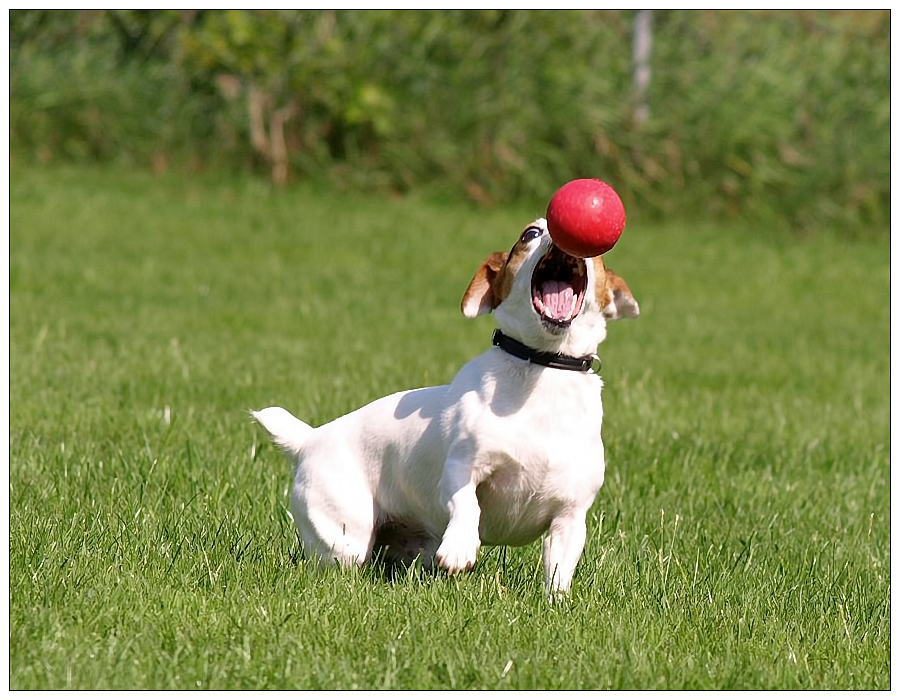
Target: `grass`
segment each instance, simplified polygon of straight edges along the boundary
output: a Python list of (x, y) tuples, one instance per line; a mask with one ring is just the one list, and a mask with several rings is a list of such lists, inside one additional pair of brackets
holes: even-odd
[(472, 272), (488, 251), (506, 248), (540, 207), (483, 211), (411, 198), (389, 201), (299, 187), (277, 192), (255, 181), (73, 168), (36, 169), (12, 164), (10, 192), (9, 656), (11, 688), (726, 688), (890, 688), (890, 273), (888, 236), (853, 242), (825, 234), (809, 238), (680, 222), (643, 224), (637, 211), (607, 263), (625, 277), (642, 306), (642, 318), (614, 325), (603, 347), (608, 478), (589, 516), (588, 543), (569, 598), (551, 606), (541, 591), (539, 545), (483, 551), (475, 571), (457, 578), (410, 573), (388, 582), (375, 569), (317, 574), (303, 559), (286, 512), (289, 467), (250, 424), (246, 409), (281, 404), (316, 425), (397, 389), (447, 382), (462, 363), (488, 345), (491, 319), (463, 320), (457, 305)]

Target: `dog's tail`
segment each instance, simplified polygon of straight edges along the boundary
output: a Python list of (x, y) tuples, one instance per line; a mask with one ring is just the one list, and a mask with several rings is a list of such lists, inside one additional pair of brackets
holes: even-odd
[(314, 429), (310, 426), (296, 418), (282, 407), (271, 407), (258, 411), (251, 411), (252, 416), (268, 433), (273, 442), (289, 457), (298, 454), (302, 446)]

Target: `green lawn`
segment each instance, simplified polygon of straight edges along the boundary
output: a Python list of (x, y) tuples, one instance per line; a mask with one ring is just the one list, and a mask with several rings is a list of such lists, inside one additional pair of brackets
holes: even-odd
[(280, 404), (316, 426), (391, 391), (448, 382), (458, 367), (490, 344), (491, 318), (465, 320), (457, 307), (469, 278), (488, 251), (507, 248), (543, 205), (485, 211), (411, 198), (393, 201), (298, 187), (276, 192), (258, 181), (62, 167), (45, 170), (13, 164), (10, 189), (9, 659), (11, 688), (890, 688), (890, 242), (886, 232), (867, 241), (682, 223), (643, 224), (637, 211), (607, 263), (625, 277), (642, 306), (641, 319), (612, 324), (603, 356), (607, 480), (589, 517), (586, 549), (569, 598), (553, 606), (543, 598), (539, 547), (484, 550), (474, 572), (452, 578), (411, 573), (389, 582), (375, 569), (318, 574), (303, 560), (286, 511), (289, 466), (248, 420), (247, 409)]

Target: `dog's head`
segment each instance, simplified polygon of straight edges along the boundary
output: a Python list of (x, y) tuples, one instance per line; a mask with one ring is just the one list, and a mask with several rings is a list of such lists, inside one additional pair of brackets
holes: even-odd
[(622, 318), (636, 318), (639, 314), (639, 307), (624, 280), (605, 266), (601, 257), (582, 259), (568, 255), (551, 242), (545, 219), (538, 219), (526, 227), (510, 252), (496, 252), (487, 257), (476, 273), (463, 296), (461, 307), (464, 315), (471, 318), (493, 311), (503, 332), (538, 350), (581, 356), (593, 354), (606, 335), (606, 321)]

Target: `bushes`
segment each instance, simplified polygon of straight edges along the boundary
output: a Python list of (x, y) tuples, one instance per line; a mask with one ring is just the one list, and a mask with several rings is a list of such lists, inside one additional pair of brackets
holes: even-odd
[(215, 131), (208, 126), (208, 115), (217, 109), (218, 99), (195, 89), (171, 59), (172, 36), (177, 17), (169, 13), (36, 11), (10, 12), (10, 142), (12, 153), (45, 160), (61, 159), (162, 164), (172, 158), (187, 161), (206, 153), (215, 140)]
[[(658, 101), (668, 107), (664, 121), (657, 124), (662, 142), (670, 147), (653, 149), (652, 158), (668, 151), (677, 155), (658, 169), (685, 183), (685, 192), (698, 208), (706, 204), (714, 214), (749, 215), (764, 220), (783, 218), (807, 232), (824, 225), (888, 225), (890, 209), (890, 117), (887, 108), (890, 93), (889, 40), (889, 18), (882, 21), (873, 13), (843, 15), (775, 12), (761, 14), (709, 13), (704, 24), (694, 26), (692, 14), (671, 16), (660, 22), (657, 63), (675, 67), (660, 73), (654, 87)], [(664, 99), (659, 91), (684, 99)], [(690, 37), (691, 41), (675, 42), (677, 36)], [(663, 199), (670, 203), (674, 192)]]
[(763, 223), (786, 222), (805, 232), (825, 226), (888, 228), (890, 216), (890, 12), (655, 12), (648, 121), (634, 122), (630, 59), (634, 11), (107, 11), (85, 12), (11, 11), (11, 142), (14, 153), (30, 155), (254, 167), (278, 181), (326, 176), (346, 187), (400, 191), (426, 187), (458, 192), (484, 204), (520, 199), (543, 202), (559, 184), (575, 177), (600, 176), (614, 184), (631, 210), (648, 216), (743, 217)]

